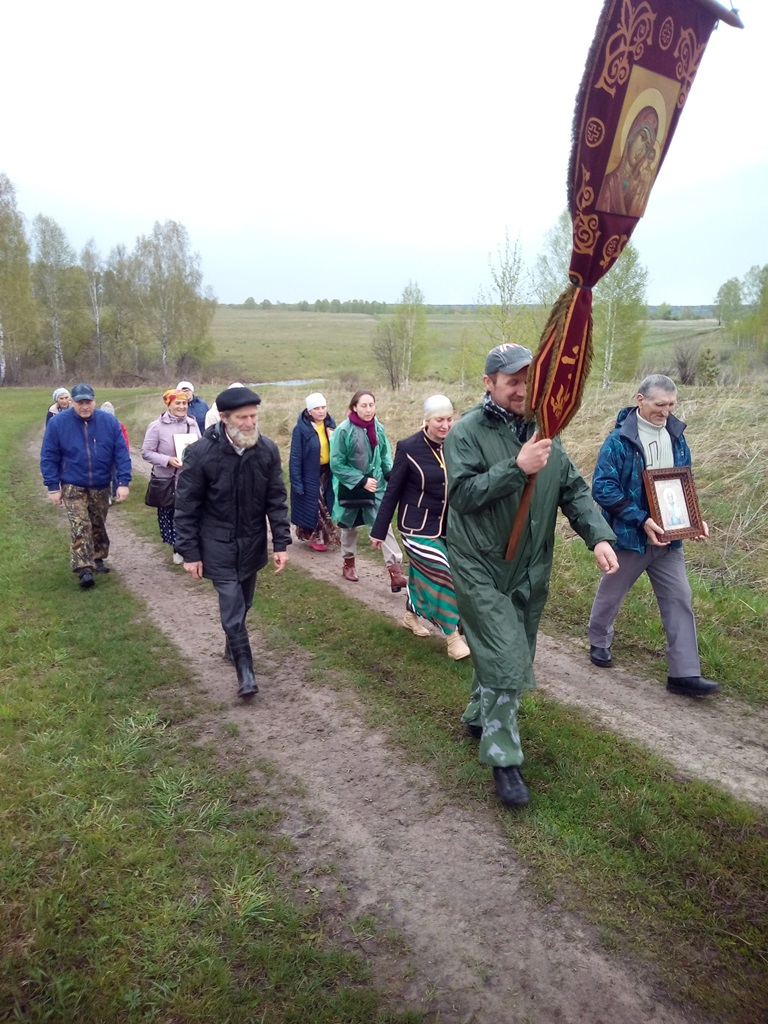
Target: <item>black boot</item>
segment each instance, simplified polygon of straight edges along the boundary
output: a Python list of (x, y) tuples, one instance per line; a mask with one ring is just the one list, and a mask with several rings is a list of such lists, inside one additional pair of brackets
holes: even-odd
[(506, 806), (519, 807), (525, 806), (529, 803), (530, 797), (529, 792), (518, 766), (509, 766), (507, 767), (494, 767), (493, 771), (496, 793)]
[(223, 658), (228, 662), (233, 663), (233, 658), (230, 646), (229, 637), (226, 637), (225, 642), (225, 646), (223, 654)]
[(247, 630), (243, 628), (240, 632), (228, 636), (229, 647), (234, 661), (239, 685), (238, 692), (238, 698), (249, 699), (259, 691), (254, 675), (252, 654)]

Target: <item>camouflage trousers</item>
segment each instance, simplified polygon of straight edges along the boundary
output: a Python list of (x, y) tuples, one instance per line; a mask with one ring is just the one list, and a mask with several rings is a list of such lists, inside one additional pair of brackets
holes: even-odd
[(106, 521), (109, 505), (110, 486), (100, 489), (90, 489), (64, 483), (61, 487), (61, 499), (70, 523), (71, 567), (74, 572), (79, 572), (85, 568), (93, 570), (95, 560), (107, 558), (109, 551), (109, 539), (106, 529)]
[(461, 719), (463, 723), (483, 727), (483, 734), (480, 741), (479, 758), (481, 763), (501, 767), (522, 764), (524, 758), (520, 739), (518, 723), (518, 712), (522, 693), (517, 690), (499, 689), (482, 686), (474, 675), (470, 701)]

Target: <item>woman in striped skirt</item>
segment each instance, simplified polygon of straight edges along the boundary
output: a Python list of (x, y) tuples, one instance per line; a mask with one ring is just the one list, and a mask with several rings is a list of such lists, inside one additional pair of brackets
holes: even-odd
[(454, 409), (449, 399), (441, 395), (433, 395), (424, 403), (424, 423), (421, 430), (397, 444), (393, 467), (371, 534), (371, 542), (377, 549), (385, 538), (396, 508), (398, 508), (398, 525), (409, 560), (407, 607), (402, 624), (417, 636), (429, 636), (428, 622), (434, 624), (446, 638), (448, 655), (456, 661), (469, 656), (470, 650), (458, 629), (459, 619), (450, 567), (445, 542), (447, 484), (442, 444), (453, 424)]

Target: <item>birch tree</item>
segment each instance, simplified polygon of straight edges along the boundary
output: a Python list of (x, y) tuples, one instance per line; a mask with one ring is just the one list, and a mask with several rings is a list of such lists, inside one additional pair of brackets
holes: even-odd
[(77, 265), (75, 252), (61, 227), (51, 218), (40, 214), (35, 219), (33, 228), (34, 248), (33, 280), (35, 294), (38, 300), (44, 324), (44, 337), (47, 342), (55, 371), (62, 378), (65, 371), (65, 342), (71, 342), (73, 348), (78, 348), (83, 340), (83, 316), (87, 300), (84, 287), (82, 271)]
[(138, 238), (134, 255), (137, 298), (142, 317), (159, 350), (162, 368), (166, 369), (171, 352), (193, 351), (205, 342), (216, 307), (216, 299), (203, 293), (199, 254), (191, 252), (188, 234), (183, 225), (170, 220), (162, 224), (156, 221), (152, 234)]
[(33, 320), (33, 306), (28, 245), (22, 216), (17, 210), (14, 186), (5, 174), (0, 174), (0, 386), (5, 384), (8, 376), (9, 362), (18, 362), (18, 346), (25, 329), (30, 333)]
[(101, 369), (103, 361), (102, 315), (103, 301), (103, 261), (96, 247), (95, 241), (91, 238), (86, 244), (81, 253), (80, 264), (85, 274), (88, 293), (90, 315), (93, 321), (97, 368)]
[(503, 343), (530, 344), (532, 332), (534, 328), (532, 315), (527, 306), (529, 296), (528, 282), (519, 241), (512, 243), (506, 230), (504, 244), (498, 248), (496, 260), (489, 256), (490, 286), (480, 289), (478, 296), (480, 320), (492, 348)]
[(648, 271), (641, 263), (638, 251), (630, 241), (613, 267), (600, 281), (594, 290), (593, 307), (594, 332), (593, 337), (596, 360), (602, 364), (602, 386), (606, 389), (614, 379), (631, 380), (635, 376), (642, 347), (642, 340), (646, 330), (645, 319), (647, 314), (646, 295)]

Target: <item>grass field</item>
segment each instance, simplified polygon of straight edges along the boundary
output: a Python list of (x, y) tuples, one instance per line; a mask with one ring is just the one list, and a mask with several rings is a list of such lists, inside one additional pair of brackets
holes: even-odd
[[(119, 581), (109, 578), (110, 607), (93, 606), (85, 616), (74, 606), (57, 515), (38, 500), (39, 478), (26, 453), (26, 431), (43, 421), (49, 391), (6, 390), (0, 419), (0, 519), (4, 538), (0, 566), (3, 587), (0, 728), (6, 782), (0, 797), (0, 879), (4, 904), (0, 936), (0, 1018), (40, 1021), (232, 1020), (416, 1022), (420, 1014), (395, 1014), (368, 984), (367, 964), (326, 933), (280, 869), (290, 854), (276, 834), (268, 783), (254, 793), (254, 810), (243, 812), (237, 796), (243, 773), (236, 763), (223, 775), (213, 752), (195, 746), (199, 704), (188, 695), (190, 676)], [(508, 830), (509, 842), (534, 870), (533, 885), (545, 900), (556, 897), (600, 926), (608, 944), (654, 962), (675, 994), (695, 1000), (716, 1019), (732, 1024), (751, 1024), (768, 1012), (766, 818), (704, 785), (681, 785), (674, 772), (630, 743), (597, 732), (577, 715), (534, 695), (524, 708), (537, 802), (524, 826)], [(680, 414), (687, 422), (702, 510), (713, 534), (708, 545), (687, 545), (704, 669), (748, 708), (768, 705), (768, 530), (766, 384), (755, 382), (746, 388), (682, 388)], [(466, 689), (465, 668), (403, 646), (400, 630), (337, 596), (329, 603), (322, 584), (294, 575), (279, 589), (266, 584), (257, 597), (257, 614), (275, 645), (311, 650), (316, 671), (359, 691), (377, 722), (411, 722), (399, 738), (412, 759), (428, 748), (447, 790), (457, 799), (488, 799), (472, 753), (455, 744), (454, 717)], [(445, 370), (465, 332), (478, 330), (473, 318), (459, 315), (431, 319), (433, 376), (396, 395), (386, 390), (369, 353), (373, 318), (224, 309), (216, 317), (217, 347), (240, 380), (322, 380), (322, 384), (263, 385), (262, 428), (286, 452), (306, 392), (321, 387), (337, 420), (359, 384), (377, 390), (379, 415), (393, 441), (418, 428), (423, 398), (440, 389), (463, 411), (479, 398), (479, 377), (460, 388)], [(546, 630), (582, 641), (595, 584), (592, 557), (560, 528)], [(617, 622), (616, 656), (664, 676), (663, 637), (650, 587), (635, 586)], [(591, 381), (581, 410), (563, 440), (587, 475), (618, 408), (632, 400), (631, 383), (602, 390)], [(158, 389), (98, 391), (99, 402), (110, 398), (136, 446), (162, 406)], [(123, 513), (138, 532), (156, 542), (156, 525), (137, 488)], [(648, 350), (663, 359), (688, 325), (662, 325), (648, 336)], [(334, 621), (319, 624), (303, 613), (308, 603), (333, 609)], [(199, 392), (210, 401), (221, 388), (203, 383)], [(182, 706), (168, 680), (187, 691)], [(364, 663), (382, 666), (381, 676), (361, 669)]]
[[(750, 702), (768, 704), (768, 669), (763, 653), (768, 647), (768, 500), (764, 469), (768, 452), (765, 412), (768, 382), (760, 381), (739, 387), (681, 387), (679, 414), (687, 422), (702, 513), (710, 525), (711, 539), (707, 544), (687, 544), (704, 670)], [(464, 333), (470, 333), (483, 352), (482, 333), (475, 314), (447, 314), (430, 317), (429, 359), (434, 375), (415, 380), (408, 392), (391, 393), (384, 385), (371, 356), (370, 338), (375, 318), (357, 315), (276, 312), (222, 307), (213, 326), (216, 338), (228, 338), (228, 353), (239, 369), (235, 379), (258, 381), (307, 380), (315, 383), (290, 386), (261, 385), (263, 431), (277, 442), (286, 458), (293, 428), (308, 391), (322, 389), (337, 420), (344, 418), (351, 393), (362, 385), (376, 390), (379, 416), (393, 442), (418, 428), (424, 398), (437, 391), (446, 391), (459, 411), (474, 405), (481, 392), (480, 369), (461, 386), (450, 378), (456, 350)], [(570, 545), (564, 524), (559, 535), (552, 590), (544, 624), (550, 632), (583, 640), (594, 588), (591, 556), (579, 545)], [(613, 425), (618, 409), (634, 400), (632, 383), (601, 388), (593, 371), (581, 409), (563, 439), (585, 476), (591, 475), (600, 445)], [(664, 639), (650, 586), (644, 578), (634, 587), (617, 620), (616, 656), (635, 659), (664, 675)], [(721, 336), (712, 321), (670, 322), (650, 322), (644, 359), (655, 357), (665, 369), (676, 341), (699, 333), (714, 343)], [(147, 423), (162, 411), (158, 390), (152, 398), (135, 391), (113, 399), (135, 442), (139, 444)], [(204, 384), (198, 391), (211, 401), (220, 387)]]
[[(367, 963), (326, 930), (323, 915), (293, 890), (286, 871), (292, 852), (278, 832), (268, 764), (246, 808), (238, 798), (247, 766), (197, 742), (201, 718), (212, 713), (195, 696), (188, 667), (148, 620), (146, 612), (114, 574), (100, 589), (110, 600), (85, 604), (71, 581), (58, 514), (39, 500), (40, 482), (25, 439), (48, 404), (33, 391), (8, 391), (0, 415), (0, 520), (3, 529), (0, 574), (3, 583), (0, 721), (5, 783), (0, 794), (0, 876), (4, 912), (0, 921), (0, 1017), (28, 1021), (223, 1021), (251, 1020), (415, 1024), (419, 1013), (395, 1013), (369, 985)], [(533, 870), (532, 885), (544, 902), (554, 899), (599, 925), (608, 945), (652, 965), (676, 996), (692, 999), (723, 1024), (753, 1024), (768, 1011), (766, 954), (768, 848), (765, 816), (703, 784), (684, 782), (662, 761), (615, 735), (601, 733), (575, 712), (532, 694), (523, 709), (537, 803), (521, 822), (499, 813), (509, 844)], [(394, 734), (414, 761), (428, 754), (451, 800), (489, 801), (487, 787), (472, 750), (455, 740), (455, 715), (468, 686), (469, 667), (448, 663), (429, 646), (404, 644), (398, 627), (315, 581), (291, 573), (278, 585), (267, 575), (255, 611), (274, 645), (313, 652), (313, 677), (356, 690), (377, 723), (409, 723)], [(748, 674), (750, 653), (762, 659), (765, 607), (758, 604), (744, 639), (719, 623), (713, 639)], [(106, 391), (135, 433), (158, 410), (158, 396)], [(265, 428), (278, 427), (301, 391), (270, 387), (265, 396)], [(140, 504), (139, 487), (127, 512), (141, 534), (157, 542), (155, 517)], [(386, 414), (414, 415), (419, 406), (382, 398)], [(569, 546), (565, 542), (556, 576), (562, 587)]]
[[(232, 378), (257, 382), (324, 377), (350, 384), (364, 377), (376, 383), (382, 377), (373, 357), (371, 343), (378, 319), (367, 315), (244, 309), (236, 306), (219, 306), (211, 330), (216, 353), (215, 365), (225, 364)], [(480, 316), (474, 312), (429, 314), (427, 318), (428, 338), (421, 368), (421, 377), (453, 383), (460, 378), (457, 369), (457, 351), (462, 343), (482, 353), (490, 347)], [(670, 367), (675, 346), (681, 343), (709, 346), (718, 352), (724, 344), (723, 333), (714, 320), (682, 321), (655, 321), (648, 321), (642, 365), (654, 363), (654, 371)], [(535, 350), (539, 338), (533, 335), (524, 341)], [(230, 383), (221, 378), (217, 376), (218, 383)]]

